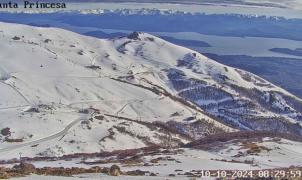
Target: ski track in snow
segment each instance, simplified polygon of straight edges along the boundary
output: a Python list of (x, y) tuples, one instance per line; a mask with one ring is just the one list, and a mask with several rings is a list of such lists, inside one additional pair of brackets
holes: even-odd
[(36, 140), (29, 142), (24, 143), (0, 149), (0, 153), (2, 152), (11, 151), (20, 148), (28, 146), (31, 146), (40, 143), (46, 142), (57, 138), (62, 136), (66, 135), (71, 128), (78, 123), (84, 120), (88, 120), (86, 119), (80, 118), (78, 119), (77, 119), (68, 124), (65, 128), (57, 133), (54, 134), (41, 139)]

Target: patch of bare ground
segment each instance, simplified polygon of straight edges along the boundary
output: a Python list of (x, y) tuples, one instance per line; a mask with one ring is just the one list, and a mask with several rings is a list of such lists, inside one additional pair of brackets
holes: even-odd
[(266, 148), (268, 147), (261, 146), (255, 143), (251, 142), (243, 142), (242, 145), (241, 149), (246, 149), (247, 154), (252, 155), (257, 155), (257, 154), (262, 152), (263, 151), (267, 151), (267, 152), (271, 150), (272, 149)]
[(32, 174), (47, 176), (58, 176), (71, 177), (74, 175), (84, 174), (95, 173), (99, 173), (106, 174), (110, 176), (119, 176), (123, 175), (132, 176), (156, 176), (156, 174), (149, 171), (136, 170), (132, 171), (121, 171), (120, 167), (117, 165), (112, 165), (110, 168), (106, 167), (102, 167), (96, 166), (89, 168), (71, 167), (73, 168), (55, 167), (49, 167), (37, 168), (33, 165), (28, 163), (21, 162), (23, 163), (18, 164), (11, 168), (6, 168), (0, 167), (0, 179), (8, 179), (16, 177), (23, 177), (28, 176)]
[[(184, 147), (189, 148), (204, 149), (208, 150), (220, 144), (225, 144), (225, 142), (261, 142), (263, 138), (269, 137), (278, 141), (278, 138), (281, 138), (290, 140), (295, 141), (302, 142), (302, 137), (291, 134), (279, 133), (275, 132), (259, 131), (237, 131), (239, 132), (221, 133), (212, 135), (189, 143), (185, 145), (184, 146)], [(252, 151), (259, 151), (260, 147), (256, 150), (256, 146)]]
[(210, 159), (213, 160), (222, 162), (233, 163), (237, 163), (250, 164), (254, 164), (254, 162), (249, 160), (241, 161), (236, 160), (232, 159), (233, 160), (219, 159)]
[(70, 168), (58, 167), (49, 167), (37, 168), (33, 165), (28, 163), (21, 162), (20, 164), (16, 165), (11, 168), (0, 168), (0, 179), (7, 179), (15, 177), (20, 177), (27, 176), (31, 174), (43, 175), (50, 176), (69, 176), (86, 173), (104, 173), (108, 174), (109, 171), (108, 168), (94, 167), (89, 168), (89, 169), (74, 167)]
[[(71, 176), (80, 174), (93, 173), (102, 173), (107, 174), (113, 176), (123, 175), (132, 176), (158, 176), (154, 173), (149, 171), (143, 171), (138, 169), (131, 171), (122, 171), (119, 166), (115, 165), (110, 168), (100, 166), (107, 164), (118, 164), (122, 167), (133, 166), (152, 166), (160, 161), (174, 161), (180, 163), (182, 163), (171, 157), (171, 156), (182, 152), (182, 150), (176, 149), (163, 149), (157, 146), (144, 148), (123, 150), (108, 152), (104, 152), (88, 154), (84, 153), (78, 154), (66, 155), (59, 157), (36, 157), (32, 158), (22, 157), (22, 162), (16, 159), (7, 161), (1, 161), (1, 164), (18, 164), (11, 168), (0, 167), (0, 178), (6, 178), (19, 177), (26, 176), (32, 174), (51, 176)], [(32, 163), (36, 162), (49, 161), (55, 161), (62, 160), (69, 161), (73, 159), (82, 159), (81, 163), (93, 166), (90, 168), (86, 168), (74, 167), (70, 168), (60, 167), (50, 167), (36, 168)], [(146, 156), (154, 156), (156, 155), (165, 155), (165, 157), (158, 158), (156, 159), (152, 159), (147, 162), (144, 158)], [(89, 160), (89, 158), (93, 158), (93, 160)], [(24, 163), (26, 162), (31, 162), (29, 163)]]
[[(164, 154), (169, 155), (173, 155), (182, 152), (182, 150), (180, 149), (163, 149), (162, 147), (158, 146), (149, 146), (151, 147), (146, 147), (137, 149), (133, 149), (117, 150), (109, 152), (85, 153), (80, 153), (65, 155), (57, 157), (22, 157), (22, 161), (28, 162), (49, 161), (57, 161), (61, 160), (66, 161), (70, 161), (74, 159), (85, 159), (81, 162), (83, 163), (92, 165), (93, 164), (103, 164), (115, 162), (123, 162), (136, 161), (135, 159), (139, 157), (148, 156), (152, 156)], [(0, 161), (0, 165), (21, 163), (20, 162), (20, 160), (15, 158), (16, 159), (6, 160), (2, 160)], [(98, 162), (94, 161), (87, 161), (87, 159), (106, 159)], [(117, 161), (113, 160), (113, 158), (117, 160)]]
[[(248, 170), (244, 171), (240, 170), (194, 170), (183, 172), (185, 171), (176, 171), (178, 176), (184, 176), (192, 178), (196, 178), (211, 179), (205, 175), (207, 174), (211, 174), (212, 179), (221, 180), (225, 180), (223, 179), (230, 180), (280, 180), (301, 180), (301, 175), (302, 167), (297, 167), (291, 166), (293, 167), (283, 168), (270, 169), (252, 170), (253, 171)], [(273, 176), (262, 177), (258, 177), (262, 176), (263, 173), (270, 174)], [(221, 178), (217, 178), (222, 172), (226, 175), (225, 177)], [(281, 172), (282, 174), (277, 174)], [(206, 174), (204, 173), (207, 172)]]

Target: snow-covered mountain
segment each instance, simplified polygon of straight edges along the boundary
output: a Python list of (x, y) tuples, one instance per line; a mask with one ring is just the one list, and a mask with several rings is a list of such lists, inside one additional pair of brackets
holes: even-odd
[[(172, 99), (173, 94), (163, 94), (163, 90), (149, 83), (154, 82), (158, 85), (166, 86), (161, 68), (158, 63), (149, 63), (141, 58), (122, 53), (126, 41), (131, 39), (126, 38), (111, 40), (102, 40), (86, 37), (66, 31), (57, 29), (45, 29), (11, 24), (1, 23), (1, 114), (0, 114), (2, 134), (1, 152), (8, 151), (14, 157), (20, 150), (30, 157), (38, 154), (49, 155), (59, 155), (80, 152), (97, 152), (101, 149), (106, 150), (122, 149), (143, 147), (149, 144), (160, 144), (168, 134), (164, 123), (169, 122), (184, 124), (189, 126), (190, 122), (182, 121), (194, 116), (199, 122), (200, 134), (204, 135), (222, 131), (232, 131), (233, 129), (214, 120), (203, 113), (201, 109), (199, 113), (190, 106), (194, 105)], [(184, 132), (182, 136), (178, 131), (173, 140), (178, 143), (187, 143), (189, 138)], [(28, 147), (37, 144), (41, 144), (35, 148), (18, 149), (23, 146)], [(186, 131), (192, 131), (188, 127)]]
[[(160, 1), (149, 0), (145, 1), (127, 0), (125, 1), (121, 0), (113, 1), (115, 0), (103, 1), (64, 1), (66, 8), (32, 8), (34, 9), (24, 8), (23, 1), (13, 1), (15, 2), (19, 2), (19, 8), (0, 8), (0, 12), (21, 13), (28, 13), (32, 14), (45, 13), (71, 13), (92, 14), (96, 14), (100, 15), (105, 14), (112, 13), (124, 15), (164, 15), (203, 14), (215, 15), (230, 14), (256, 17), (263, 16), (270, 18), (272, 17), (276, 19), (282, 17), (288, 19), (297, 18), (301, 18), (301, 2), (297, 0), (282, 0), (278, 1), (268, 0), (229, 0), (225, 1), (217, 0), (205, 0), (183, 1), (178, 0), (176, 1), (166, 1), (158, 0)], [(8, 3), (7, 1), (2, 4)], [(55, 1), (53, 2), (57, 3), (59, 2)]]
[(46, 156), (58, 156), (76, 153), (91, 153), (105, 151), (140, 148), (152, 145), (173, 146), (180, 146), (193, 140), (210, 136), (218, 133), (248, 130), (260, 130), (301, 135), (302, 101), (286, 91), (251, 73), (220, 64), (192, 50), (178, 46), (146, 33), (135, 32), (126, 37), (119, 37), (112, 39), (98, 39), (84, 36), (64, 30), (53, 28), (40, 28), (14, 24), (0, 23), (0, 125), (1, 129), (0, 159), (10, 159), (18, 157), (20, 151), (25, 157)]

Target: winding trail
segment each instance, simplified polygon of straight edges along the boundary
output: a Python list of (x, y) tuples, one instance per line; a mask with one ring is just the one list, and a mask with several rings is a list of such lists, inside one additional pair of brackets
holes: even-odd
[[(15, 145), (8, 147), (7, 147), (0, 149), (0, 153), (2, 152), (11, 151), (20, 148), (33, 145), (47, 141), (49, 141), (62, 136), (66, 135), (71, 128), (78, 123), (84, 120), (87, 120), (87, 118), (78, 118), (70, 123), (62, 130), (52, 135), (48, 136), (47, 137), (36, 140), (29, 142), (24, 143)], [(91, 114), (86, 117), (93, 115)]]
[(2, 81), (0, 81), (0, 83), (10, 87), (11, 88), (17, 93), (24, 99), (27, 104), (28, 102), (28, 105), (32, 104), (18, 89), (12, 85), (4, 82)]

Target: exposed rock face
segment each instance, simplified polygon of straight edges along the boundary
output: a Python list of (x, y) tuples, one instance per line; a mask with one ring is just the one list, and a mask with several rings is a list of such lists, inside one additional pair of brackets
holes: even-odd
[(32, 173), (36, 173), (36, 169), (35, 166), (29, 163), (26, 163), (22, 162), (18, 165), (16, 165), (12, 168), (19, 173), (27, 175)]
[(0, 179), (9, 179), (10, 177), (7, 172), (0, 172)]
[(8, 179), (9, 177), (8, 173), (7, 173), (5, 168), (0, 167), (0, 179)]
[(59, 167), (51, 167), (37, 168), (37, 174), (41, 175), (54, 176), (65, 176), (67, 177), (78, 174), (91, 173), (103, 173), (108, 172), (103, 170), (105, 169), (96, 166), (88, 169), (76, 167), (69, 168)]
[(128, 171), (126, 174), (130, 176), (144, 176), (147, 175), (145, 174), (149, 172), (145, 171), (139, 170), (136, 170), (132, 171)]
[(9, 136), (11, 133), (10, 128), (6, 127), (8, 128), (3, 128), (1, 131), (1, 135), (5, 136)]
[(138, 32), (134, 32), (127, 36), (129, 39), (138, 40), (140, 39), (139, 36), (140, 33)]
[(114, 176), (119, 176), (121, 173), (120, 167), (116, 165), (112, 165), (110, 168), (109, 173), (109, 175)]
[(70, 177), (73, 175), (91, 173), (104, 173), (108, 174), (109, 170), (109, 168), (103, 168), (96, 166), (92, 167), (88, 169), (76, 167), (69, 168), (59, 167), (51, 167), (35, 168), (35, 166), (31, 164), (27, 163), (22, 163), (18, 165), (16, 165), (12, 168), (10, 168), (0, 167), (0, 179), (7, 179), (15, 177), (23, 177), (32, 174), (34, 174), (46, 176), (61, 176)]

